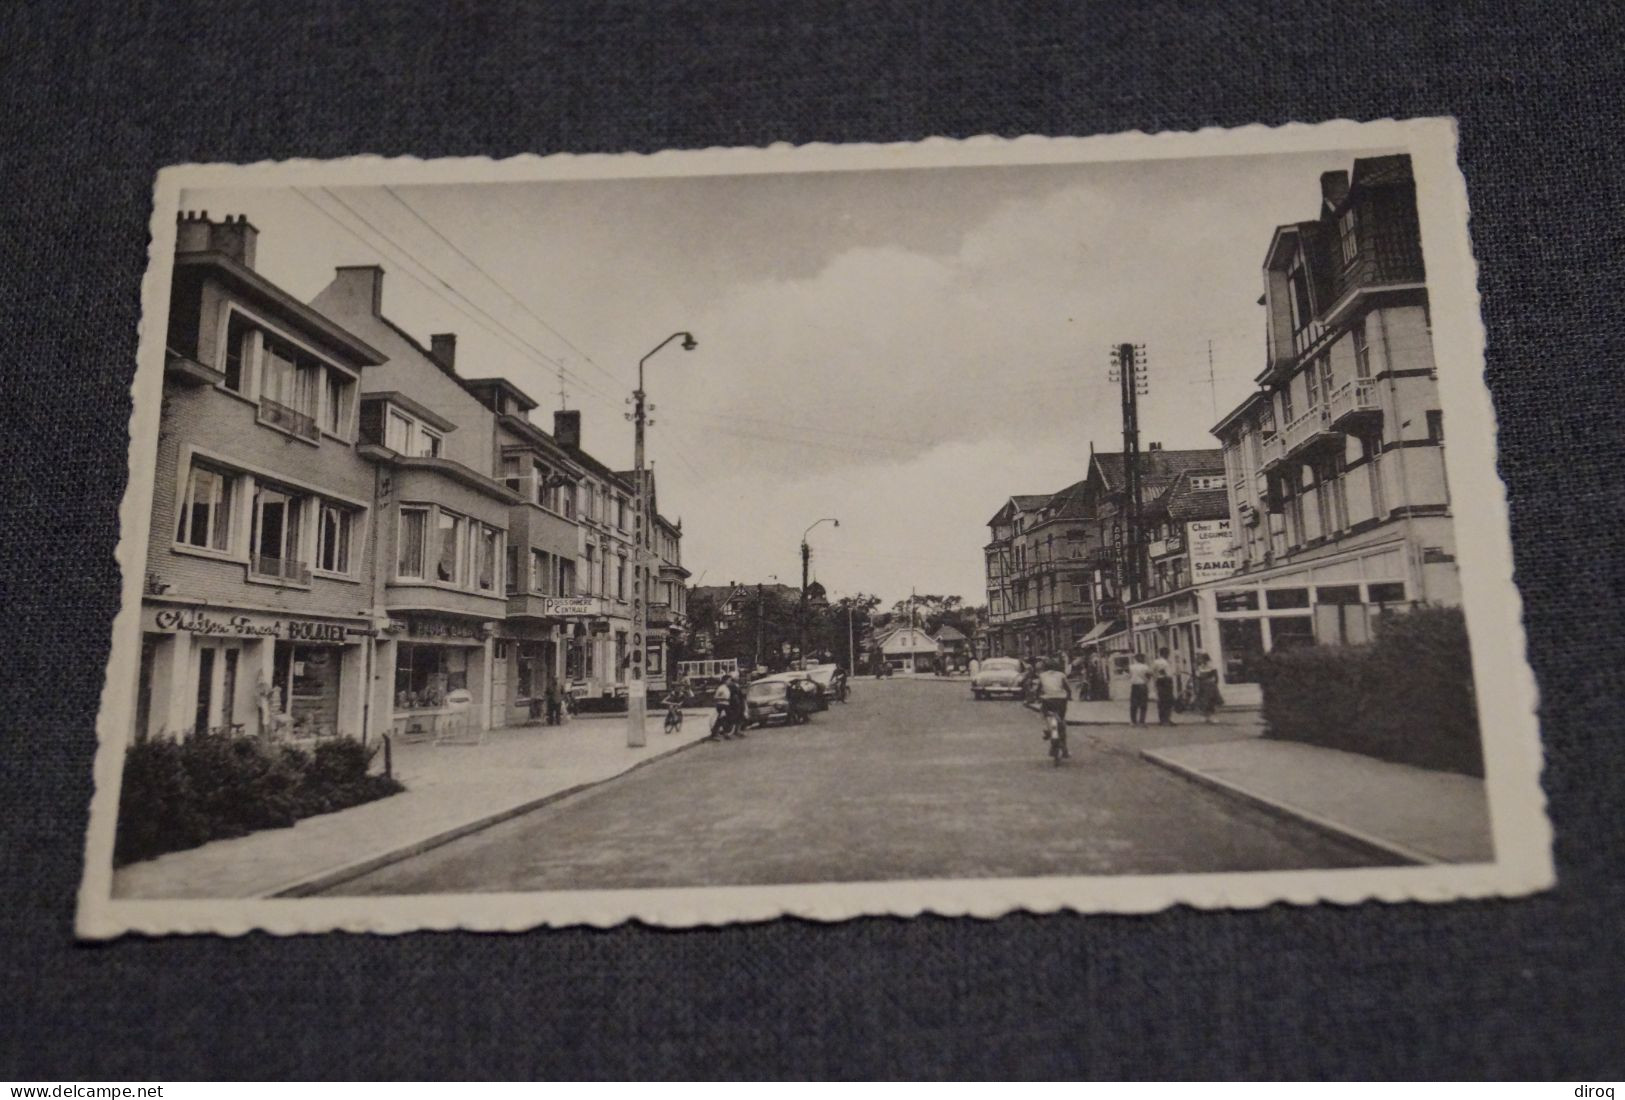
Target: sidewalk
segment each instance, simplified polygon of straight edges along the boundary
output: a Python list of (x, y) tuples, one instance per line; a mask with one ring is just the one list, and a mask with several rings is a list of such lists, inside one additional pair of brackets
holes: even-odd
[(1412, 864), (1485, 862), (1494, 858), (1486, 794), (1482, 780), (1459, 774), (1425, 769), (1313, 746), (1254, 737), (1141, 747), (1141, 757), (1181, 775), (1375, 852)]
[(117, 898), (241, 898), (308, 894), (609, 779), (694, 744), (706, 735), (709, 711), (688, 710), (680, 733), (663, 734), (664, 710), (656, 709), (646, 718), (646, 746), (637, 750), (626, 746), (624, 714), (616, 722), (574, 719), (561, 726), (513, 727), (490, 731), (483, 745), (395, 745), (392, 769), (407, 791), (350, 809), (301, 820), (291, 828), (266, 830), (133, 864), (115, 871), (112, 895)]

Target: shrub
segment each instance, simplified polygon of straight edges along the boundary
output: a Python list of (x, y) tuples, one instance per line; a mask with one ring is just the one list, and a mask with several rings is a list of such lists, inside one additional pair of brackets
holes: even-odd
[(366, 774), (373, 752), (349, 737), (321, 742), (311, 754), (292, 746), (276, 746), (226, 731), (210, 730), (179, 740), (161, 736), (141, 740), (130, 746), (124, 766), (114, 861), (116, 866), (199, 845), (215, 839), (245, 835), (261, 829), (291, 826), (299, 819), (364, 803), (405, 789), (393, 779)]
[(1482, 750), (1464, 615), (1457, 609), (1424, 607), (1382, 619), (1373, 642), (1367, 645), (1292, 648), (1270, 654), (1263, 663), (1262, 682), (1267, 736), (1369, 755), (1390, 761), (1483, 776)]

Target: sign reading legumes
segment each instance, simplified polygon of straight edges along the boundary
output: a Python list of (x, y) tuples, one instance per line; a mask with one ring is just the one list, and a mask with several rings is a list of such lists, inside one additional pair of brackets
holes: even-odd
[(1190, 568), (1192, 580), (1199, 583), (1205, 580), (1227, 576), (1236, 571), (1237, 563), (1232, 541), (1232, 522), (1228, 519), (1189, 522), (1186, 526), (1188, 538)]

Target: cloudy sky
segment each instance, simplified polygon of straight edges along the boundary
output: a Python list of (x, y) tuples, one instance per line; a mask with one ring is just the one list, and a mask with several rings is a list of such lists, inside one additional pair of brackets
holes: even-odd
[(1118, 391), (1106, 378), (1109, 347), (1120, 340), (1146, 344), (1152, 391), (1141, 407), (1142, 439), (1180, 448), (1213, 445), (1207, 428), (1245, 395), (1264, 359), (1260, 264), (1274, 226), (1316, 216), (1320, 172), (1350, 167), (1352, 154), (1333, 152), (1173, 161), (508, 184), (188, 191), (183, 207), (247, 216), (259, 228), (258, 269), (306, 301), (328, 283), (336, 264), (382, 264), (385, 315), (426, 343), (430, 333), (457, 332), (462, 374), (507, 376), (541, 403), (533, 417), (546, 427), (559, 403), (560, 373), (570, 406), (583, 410), (585, 446), (609, 465), (631, 467), (632, 429), (623, 416), (640, 357), (676, 329), (692, 330), (700, 346), (691, 353), (672, 345), (649, 363), (647, 382), (655, 423), (648, 437), (664, 514), (683, 519), (685, 563), (704, 584), (797, 578), (801, 532), (821, 516), (841, 519), (812, 533), (815, 575), (835, 594), (863, 590), (893, 601), (914, 589), (982, 601), (981, 554), (988, 519), (1012, 493), (1050, 492), (1084, 476), (1089, 450), (1121, 447)]

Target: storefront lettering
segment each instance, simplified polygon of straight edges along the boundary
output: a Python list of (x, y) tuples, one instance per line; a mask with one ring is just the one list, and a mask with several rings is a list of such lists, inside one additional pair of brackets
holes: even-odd
[(177, 631), (209, 637), (271, 638), (321, 642), (344, 643), (348, 632), (344, 625), (300, 620), (267, 620), (248, 615), (216, 616), (202, 611), (178, 609), (162, 609), (154, 613), (154, 627), (160, 631)]
[(1228, 576), (1236, 571), (1237, 561), (1233, 546), (1231, 520), (1225, 519), (1192, 522), (1187, 524), (1190, 567), (1193, 580), (1199, 583), (1205, 580)]
[(404, 626), (405, 633), (414, 638), (454, 638), (480, 640), (485, 637), (484, 624), (448, 619), (424, 619), (413, 618), (401, 620), (391, 620), (397, 627)]

